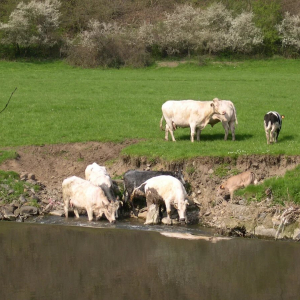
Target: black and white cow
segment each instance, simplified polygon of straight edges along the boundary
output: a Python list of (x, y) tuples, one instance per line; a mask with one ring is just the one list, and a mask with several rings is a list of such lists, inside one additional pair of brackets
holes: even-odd
[(269, 111), (271, 112), (266, 113), (264, 117), (264, 127), (266, 135), (267, 140), (267, 144), (274, 143), (276, 143), (278, 138), (279, 133), (281, 129), (282, 123), (282, 119), (284, 119), (284, 115), (280, 115), (278, 112), (274, 111)]
[(132, 199), (136, 192), (140, 190), (143, 186), (147, 204), (148, 211), (146, 220), (145, 224), (157, 224), (160, 220), (156, 217), (153, 218), (153, 212), (149, 213), (150, 206), (157, 212), (155, 215), (156, 216), (160, 215), (160, 207), (163, 206), (166, 208), (167, 214), (167, 223), (172, 225), (171, 216), (171, 207), (174, 206), (178, 213), (179, 219), (182, 222), (187, 222), (186, 210), (188, 203), (187, 194), (185, 189), (182, 183), (176, 178), (172, 176), (168, 175), (159, 175), (161, 176), (156, 176), (149, 179), (133, 190), (132, 195)]
[(123, 178), (124, 180), (124, 201), (127, 202), (127, 200), (131, 198), (131, 195), (134, 189), (139, 186), (150, 178), (162, 175), (169, 175), (179, 179), (182, 184), (185, 185), (185, 182), (182, 174), (181, 171), (174, 172), (170, 171), (150, 171), (134, 170), (130, 170), (125, 173)]

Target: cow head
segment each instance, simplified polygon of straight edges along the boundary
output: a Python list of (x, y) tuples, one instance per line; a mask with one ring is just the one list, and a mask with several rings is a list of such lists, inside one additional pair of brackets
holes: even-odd
[(183, 200), (185, 201), (181, 201), (174, 207), (176, 208), (178, 212), (179, 218), (180, 221), (183, 222), (187, 223), (186, 209), (189, 204), (188, 200)]
[(221, 197), (226, 200), (228, 197), (229, 196), (230, 198), (229, 194), (229, 190), (222, 184), (221, 184), (218, 189), (217, 192), (217, 197)]
[(115, 201), (115, 202), (111, 202), (107, 205), (105, 205), (105, 208), (101, 210), (101, 215), (103, 212), (105, 216), (110, 223), (115, 223), (116, 219), (116, 213), (119, 208), (120, 201)]
[(226, 112), (222, 109), (222, 106), (220, 100), (218, 98), (214, 98), (212, 103), (211, 104), (212, 108), (213, 107), (215, 115), (216, 114), (225, 115)]

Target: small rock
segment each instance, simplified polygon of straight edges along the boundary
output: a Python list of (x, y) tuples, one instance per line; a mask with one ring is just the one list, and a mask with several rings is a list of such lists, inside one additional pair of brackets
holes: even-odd
[(27, 201), (25, 197), (23, 196), (25, 195), (22, 195), (19, 197), (19, 201), (22, 203), (26, 203)]
[(54, 211), (50, 211), (49, 214), (52, 215), (61, 217), (65, 216), (65, 214), (63, 210), (52, 210)]
[(16, 192), (12, 189), (11, 188), (8, 192), (8, 195), (10, 195)]
[(211, 168), (208, 172), (208, 174), (213, 174), (214, 172), (213, 168), (212, 170)]
[(27, 205), (29, 206), (22, 206), (20, 209), (20, 215), (34, 215), (38, 214), (38, 210), (37, 207), (31, 206)]
[(28, 179), (35, 180), (36, 180), (35, 174), (29, 173), (28, 175)]

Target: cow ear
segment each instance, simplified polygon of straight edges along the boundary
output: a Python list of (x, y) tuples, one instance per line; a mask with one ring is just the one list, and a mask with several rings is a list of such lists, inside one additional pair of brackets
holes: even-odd
[(220, 185), (220, 189), (225, 189), (224, 185)]

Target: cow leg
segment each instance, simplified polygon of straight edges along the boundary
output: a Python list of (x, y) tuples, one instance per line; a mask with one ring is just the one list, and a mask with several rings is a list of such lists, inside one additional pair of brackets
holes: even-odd
[(229, 127), (228, 122), (222, 122), (223, 127), (225, 131), (224, 141), (225, 140), (227, 140), (229, 131)]
[(74, 213), (76, 217), (76, 218), (80, 218), (79, 215), (78, 209), (75, 207), (74, 208)]
[(65, 217), (68, 218), (69, 203), (69, 200), (68, 199), (64, 199), (64, 204), (65, 202), (64, 207)]
[(233, 199), (233, 197), (234, 191), (230, 191), (230, 201), (234, 200)]
[(93, 219), (93, 209), (90, 207), (89, 207), (85, 210), (87, 210), (88, 218), (89, 221), (92, 221)]
[(194, 142), (195, 128), (196, 130), (195, 126), (191, 125), (190, 124), (191, 134), (191, 142)]
[(275, 128), (276, 127), (272, 126), (271, 133), (271, 139), (270, 137), (271, 141), (269, 142), (274, 143), (275, 141)]
[(230, 129), (230, 130), (232, 134), (232, 141), (235, 141), (235, 121), (232, 122), (231, 121), (229, 125)]
[(166, 201), (166, 206), (167, 216), (167, 220), (168, 224), (172, 224), (171, 217), (171, 208), (170, 201)]
[(267, 140), (267, 144), (270, 144), (270, 134), (269, 130), (265, 130)]
[(196, 131), (197, 141), (200, 141), (200, 138), (201, 132), (200, 128), (197, 128)]
[[(173, 131), (173, 125), (171, 121), (171, 124), (166, 124), (166, 134), (165, 139), (168, 140), (168, 136), (167, 133), (168, 132), (170, 133), (173, 143), (175, 140), (176, 142)], [(168, 127), (168, 131), (167, 131), (167, 127)]]
[(278, 127), (276, 130), (275, 136), (276, 134), (275, 141), (276, 142), (277, 142), (280, 130)]
[(169, 129), (169, 127), (166, 123), (165, 132), (165, 140), (168, 141)]

